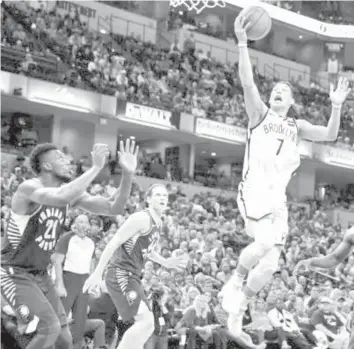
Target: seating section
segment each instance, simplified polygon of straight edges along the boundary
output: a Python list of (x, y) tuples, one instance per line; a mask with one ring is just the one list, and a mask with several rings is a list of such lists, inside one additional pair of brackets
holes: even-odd
[[(94, 90), (100, 93), (114, 95), (121, 99), (170, 110), (189, 113), (199, 117), (209, 118), (221, 122), (242, 127), (247, 126), (247, 118), (244, 105), (241, 86), (237, 71), (237, 65), (227, 65), (217, 62), (206, 53), (195, 49), (193, 42), (189, 41), (182, 47), (178, 42), (172, 45), (170, 51), (161, 49), (152, 44), (143, 42), (137, 38), (114, 35), (104, 36), (99, 33), (89, 31), (86, 23), (81, 23), (78, 15), (72, 19), (69, 15), (63, 17), (55, 11), (47, 13), (43, 10), (28, 9), (25, 13), (14, 6), (9, 7), (2, 4), (6, 11), (3, 17), (3, 46), (6, 52), (5, 59), (2, 63), (2, 69), (22, 73), (41, 78), (46, 78), (46, 69), (50, 67), (57, 72), (54, 77), (50, 74), (47, 78), (76, 87)], [(327, 93), (314, 83), (308, 90), (293, 82), (296, 105), (294, 109), (297, 117), (306, 119), (311, 122), (322, 125), (326, 124), (330, 115), (330, 102)], [(349, 103), (344, 106), (339, 146), (350, 149), (353, 141), (348, 136), (348, 130), (354, 128), (353, 108)], [(254, 67), (255, 80), (263, 99), (267, 100), (274, 81), (261, 76)], [(36, 49), (25, 36), (37, 38), (45, 45), (45, 53), (36, 53)], [(14, 67), (7, 63), (14, 58), (18, 64)], [(18, 30), (13, 31), (11, 26), (17, 26)], [(27, 34), (20, 28), (28, 28)], [(21, 36), (24, 40), (15, 40)]]

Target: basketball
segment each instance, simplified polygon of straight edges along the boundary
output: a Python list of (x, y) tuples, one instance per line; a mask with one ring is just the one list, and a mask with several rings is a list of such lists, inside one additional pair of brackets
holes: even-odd
[(249, 40), (254, 41), (259, 40), (265, 37), (269, 32), (271, 28), (272, 21), (270, 16), (267, 11), (263, 8), (259, 6), (253, 6), (245, 8), (241, 11), (240, 15), (244, 16), (245, 20), (244, 25), (251, 23), (247, 31), (247, 36)]

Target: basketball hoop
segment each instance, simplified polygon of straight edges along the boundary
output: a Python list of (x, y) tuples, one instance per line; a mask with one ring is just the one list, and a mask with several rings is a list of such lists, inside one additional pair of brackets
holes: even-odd
[(220, 7), (224, 8), (226, 6), (225, 1), (221, 0), (170, 0), (170, 5), (175, 8), (183, 4), (183, 5), (187, 7), (188, 11), (190, 11), (194, 10), (199, 14), (206, 8), (211, 8)]

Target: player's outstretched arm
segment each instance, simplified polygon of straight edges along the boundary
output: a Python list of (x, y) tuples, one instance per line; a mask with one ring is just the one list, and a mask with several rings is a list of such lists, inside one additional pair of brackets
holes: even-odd
[(127, 219), (108, 243), (102, 253), (101, 257), (95, 270), (86, 281), (83, 288), (83, 292), (91, 291), (93, 289), (98, 286), (101, 281), (104, 271), (108, 263), (112, 257), (115, 251), (129, 239), (143, 231), (144, 231), (144, 227), (148, 227), (150, 223), (150, 219), (148, 215), (144, 212), (139, 212), (132, 215)]
[(335, 267), (348, 257), (354, 246), (354, 227), (347, 231), (342, 242), (338, 246), (333, 252), (325, 256), (321, 257), (316, 257), (306, 260), (300, 261), (293, 271), (296, 275), (298, 271), (301, 267), (310, 268), (308, 269), (315, 268), (324, 268), (329, 269)]
[(312, 141), (334, 141), (337, 139), (340, 126), (340, 119), (341, 109), (342, 105), (349, 94), (351, 90), (349, 86), (348, 80), (344, 78), (340, 78), (336, 90), (332, 84), (330, 86), (330, 97), (332, 104), (332, 109), (330, 118), (328, 122), (327, 126), (312, 125), (312, 124), (305, 120), (298, 120), (297, 124), (300, 130), (300, 136), (304, 139)]
[(120, 145), (120, 151), (118, 152), (120, 165), (122, 169), (122, 179), (119, 187), (110, 198), (105, 198), (98, 196), (93, 196), (87, 193), (82, 194), (73, 204), (73, 205), (86, 211), (94, 214), (110, 216), (114, 216), (121, 213), (124, 209), (126, 203), (130, 195), (132, 183), (133, 175), (136, 169), (137, 163), (137, 157), (139, 150), (139, 146), (136, 146), (135, 141), (131, 141), (127, 138), (125, 146), (121, 140)]
[(22, 205), (24, 201), (29, 203), (34, 202), (40, 204), (61, 207), (65, 206), (84, 193), (89, 186), (105, 165), (106, 158), (108, 154), (108, 149), (106, 145), (100, 144), (96, 144), (92, 152), (93, 166), (83, 174), (74, 180), (58, 188), (44, 187), (42, 183), (37, 179), (33, 179), (23, 182), (19, 187), (13, 198), (12, 205)]
[(247, 46), (247, 37), (246, 33), (247, 25), (245, 27), (244, 18), (241, 11), (241, 14), (236, 18), (234, 26), (236, 36), (238, 40), (239, 54), (239, 74), (242, 85), (244, 92), (245, 105), (246, 109), (249, 119), (249, 127), (252, 128), (258, 124), (265, 114), (267, 110), (267, 108), (261, 98), (258, 90), (254, 82), (253, 70)]

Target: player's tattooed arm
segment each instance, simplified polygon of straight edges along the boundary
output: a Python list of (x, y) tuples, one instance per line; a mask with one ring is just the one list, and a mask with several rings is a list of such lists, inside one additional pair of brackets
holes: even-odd
[(74, 205), (90, 213), (109, 216), (114, 216), (122, 213), (130, 195), (133, 177), (137, 164), (137, 157), (139, 150), (139, 146), (136, 146), (135, 141), (131, 142), (129, 138), (124, 145), (122, 141), (120, 143), (120, 151), (118, 152), (120, 165), (122, 169), (122, 179), (119, 187), (110, 198), (106, 198), (99, 196), (92, 196), (87, 193), (82, 194), (80, 198), (74, 203)]
[(331, 83), (330, 90), (330, 97), (332, 105), (332, 109), (330, 118), (328, 122), (327, 126), (313, 125), (305, 120), (298, 120), (297, 122), (300, 132), (300, 136), (304, 139), (312, 141), (334, 141), (337, 139), (340, 126), (341, 107), (351, 90), (349, 86), (349, 82), (344, 78), (340, 78), (336, 90)]

